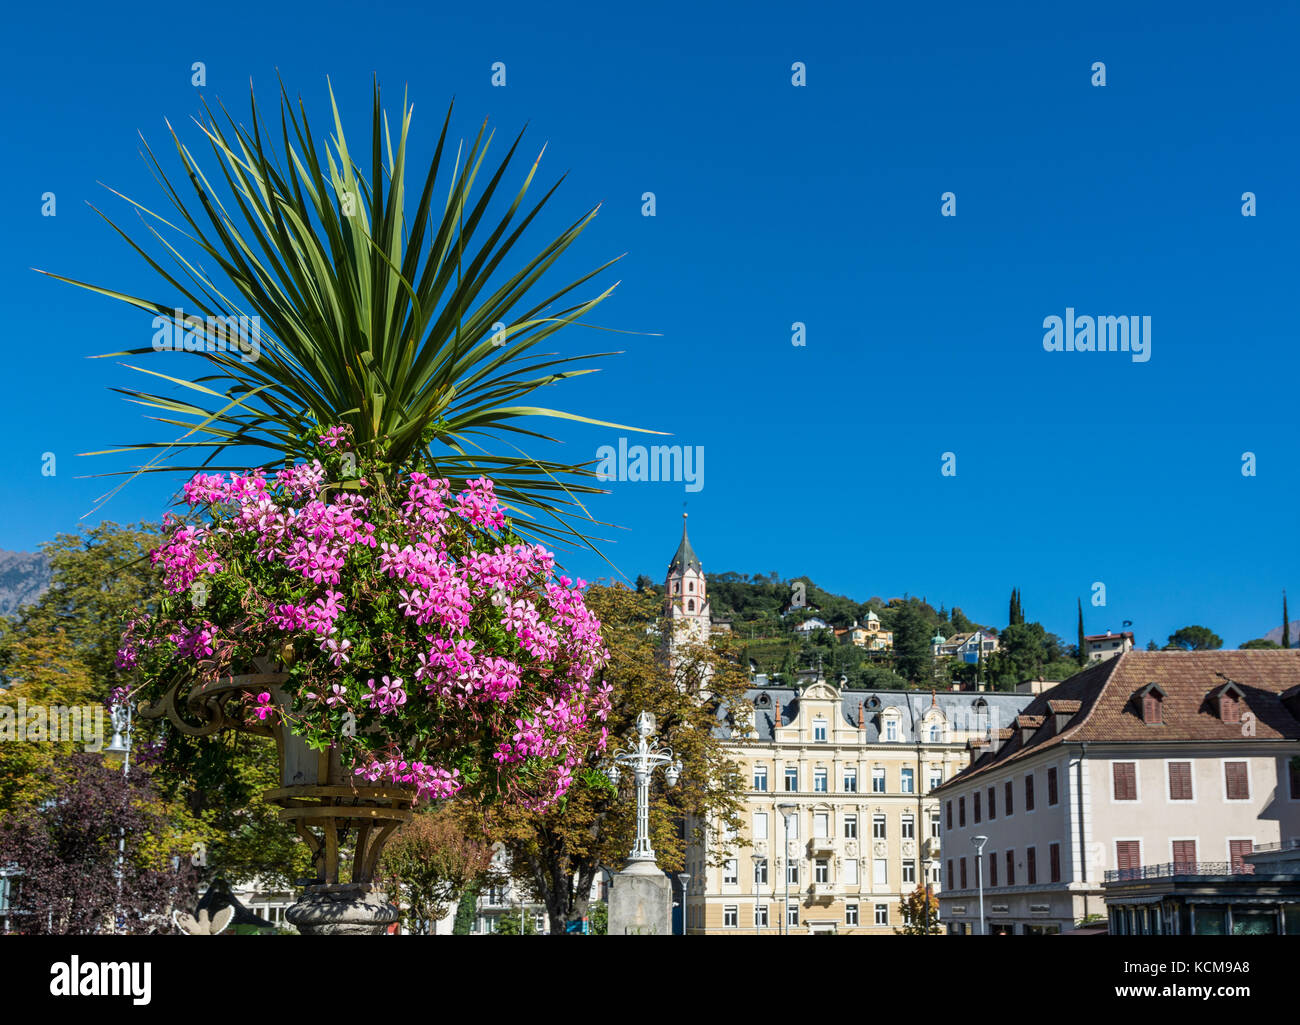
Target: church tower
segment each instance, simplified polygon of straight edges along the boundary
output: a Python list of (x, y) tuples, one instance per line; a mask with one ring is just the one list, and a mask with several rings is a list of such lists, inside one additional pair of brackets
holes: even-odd
[(701, 563), (689, 541), (686, 525), (687, 514), (683, 513), (683, 530), (681, 542), (669, 566), (665, 589), (672, 625), (671, 647), (683, 644), (707, 644), (710, 636), (711, 616), (707, 593), (707, 586)]

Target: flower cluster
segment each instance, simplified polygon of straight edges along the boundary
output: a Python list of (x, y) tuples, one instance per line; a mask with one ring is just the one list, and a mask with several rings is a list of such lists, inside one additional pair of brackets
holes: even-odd
[(332, 428), (319, 435), (321, 458), (270, 473), (199, 474), (183, 489), (190, 515), (165, 520), (163, 542), (153, 554), (168, 593), (156, 614), (129, 622), (118, 656), (118, 666), (136, 671), (147, 687), (165, 688), (182, 663), (201, 679), (249, 673), (255, 662), (273, 657), (288, 675), (279, 699), (268, 690), (248, 697), (246, 722), (278, 724), (319, 745), (336, 744), (358, 780), (409, 784), (424, 798), (493, 793), (537, 809), (563, 796), (580, 767), (605, 746), (611, 689), (599, 677), (607, 657), (598, 622), (585, 606), (582, 581), (554, 575), (554, 555), (513, 535), (489, 479), (473, 480), (456, 494), (450, 482), (416, 472), (398, 480), (360, 473), (343, 428)]

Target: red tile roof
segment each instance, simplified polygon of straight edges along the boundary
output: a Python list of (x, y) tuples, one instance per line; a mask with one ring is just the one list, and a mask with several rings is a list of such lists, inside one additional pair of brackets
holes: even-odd
[[(955, 783), (1062, 742), (1135, 742), (1183, 740), (1232, 740), (1244, 737), (1241, 722), (1222, 722), (1208, 696), (1229, 681), (1236, 683), (1244, 695), (1243, 710), (1255, 715), (1253, 740), (1300, 740), (1300, 650), (1258, 649), (1196, 652), (1130, 651), (1095, 664), (1034, 699), (1018, 717), (1018, 723), (1044, 722), (1025, 743), (1016, 732), (994, 755), (986, 752), (976, 756), (971, 766), (948, 782)], [(1142, 719), (1133, 694), (1154, 681), (1164, 694), (1160, 724), (1148, 725)], [(1049, 712), (1074, 712), (1060, 734), (1044, 716)]]

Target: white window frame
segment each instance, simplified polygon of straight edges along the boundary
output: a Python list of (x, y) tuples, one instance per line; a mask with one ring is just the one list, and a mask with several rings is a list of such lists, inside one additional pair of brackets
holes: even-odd
[[(768, 782), (768, 773), (766, 765), (754, 765), (753, 770), (754, 792), (764, 793), (768, 792), (767, 784)], [(758, 786), (760, 778), (762, 782), (762, 786)]]
[(814, 882), (824, 884), (830, 883), (830, 861), (826, 858), (819, 858), (814, 860)]
[[(888, 858), (872, 858), (872, 877), (873, 885), (880, 885), (885, 886), (889, 885), (888, 880)], [(876, 871), (879, 868), (883, 868), (881, 872)]]
[[(872, 788), (870, 793), (887, 793), (887, 786), (886, 771), (884, 767), (872, 767), (871, 772)], [(881, 785), (879, 789), (875, 788), (878, 780)]]
[(906, 813), (900, 816), (900, 840), (915, 839), (915, 816), (911, 813)]
[(826, 719), (822, 718), (816, 718), (813, 722), (813, 738), (815, 743), (826, 743), (828, 739), (828, 724)]
[(843, 881), (846, 886), (854, 886), (859, 885), (859, 860), (856, 858), (849, 858), (842, 861)]
[[(855, 813), (847, 813), (842, 816), (844, 827), (844, 838), (854, 840), (858, 839), (858, 815)], [(852, 834), (849, 833), (850, 825), (852, 828)]]
[(760, 840), (765, 840), (769, 838), (769, 828), (767, 811), (759, 811), (753, 813), (753, 839)]
[(845, 922), (847, 926), (852, 926), (857, 927), (860, 923), (860, 905), (856, 902), (848, 902), (845, 907)]
[(842, 785), (844, 793), (857, 793), (857, 770), (855, 766), (844, 766), (842, 770)]
[[(1225, 803), (1241, 805), (1250, 803), (1254, 798), (1255, 791), (1251, 761), (1250, 757), (1225, 757), (1220, 759), (1221, 764), (1219, 774), (1222, 797)], [(1232, 799), (1228, 797), (1227, 792), (1226, 763), (1231, 762), (1244, 762), (1246, 766), (1247, 784), (1247, 797)], [(1247, 839), (1243, 837), (1239, 839)]]
[(738, 905), (730, 904), (723, 907), (723, 927), (731, 929), (738, 928)]
[(829, 793), (829, 773), (827, 768), (823, 767), (815, 767), (813, 775), (813, 793)]
[(769, 923), (769, 910), (767, 902), (758, 902), (754, 904), (754, 925), (756, 929), (767, 928)]
[(887, 815), (884, 813), (873, 813), (871, 826), (872, 830), (871, 840), (887, 840)]
[(738, 858), (729, 858), (724, 862), (722, 880), (723, 885), (739, 885), (738, 872), (738, 867), (739, 863)]
[(874, 924), (878, 926), (889, 926), (888, 916), (889, 906), (887, 903), (874, 903)]
[(913, 767), (909, 766), (904, 766), (900, 768), (900, 793), (909, 794), (915, 794), (915, 771)]

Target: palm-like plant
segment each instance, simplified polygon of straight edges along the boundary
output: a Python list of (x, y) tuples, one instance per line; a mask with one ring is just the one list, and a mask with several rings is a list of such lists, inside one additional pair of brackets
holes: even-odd
[[(139, 389), (113, 389), (163, 415), (151, 417), (185, 432), (171, 441), (148, 441), (89, 455), (160, 450), (130, 475), (166, 470), (243, 469), (227, 451), (251, 445), (273, 453), (265, 462), (310, 456), (315, 433), (329, 425), (348, 424), (361, 451), (395, 472), (416, 465), (459, 486), (475, 476), (491, 476), (502, 499), (528, 520), (520, 529), (543, 537), (586, 540), (570, 520), (588, 517), (579, 496), (602, 490), (583, 481), (594, 476), (589, 463), (569, 464), (486, 450), (476, 439), (513, 434), (552, 441), (528, 426), (529, 418), (546, 417), (617, 426), (526, 402), (534, 390), (595, 369), (571, 365), (612, 353), (563, 358), (531, 351), (561, 328), (578, 322), (615, 287), (581, 301), (569, 295), (613, 264), (612, 260), (548, 295), (537, 284), (595, 216), (598, 206), (584, 214), (510, 275), (504, 263), (561, 182), (526, 207), (540, 153), (505, 212), (495, 220), (487, 212), (520, 145), (521, 132), (475, 196), (492, 138), (484, 125), (471, 147), (457, 146), (454, 161), (446, 159), (450, 107), (412, 219), (406, 216), (406, 147), (413, 109), (404, 100), (400, 132), (394, 141), (375, 85), (369, 178), (349, 149), (331, 87), (334, 135), (318, 147), (300, 98), (297, 113), (281, 86), (281, 155), (276, 154), (253, 96), (250, 129), (236, 123), (222, 107), (224, 126), (205, 105), (205, 121), (197, 121), (218, 162), (220, 177), (210, 176), (167, 125), (198, 203), (188, 205), (146, 144), (149, 163), (177, 214), (175, 223), (125, 197), (175, 266), (169, 271), (114, 221), (106, 219), (208, 326), (198, 328), (211, 372), (192, 381), (136, 366), (131, 368), (178, 386), (169, 396)], [(211, 325), (251, 315), (260, 318), (260, 353), (254, 361), (233, 347), (223, 349)], [(57, 275), (50, 275), (172, 320), (176, 305), (137, 297)], [(159, 229), (177, 233), (201, 253), (187, 255)], [(446, 167), (446, 198), (438, 208), (435, 189)], [(107, 356), (137, 356), (154, 350), (143, 346)], [(165, 461), (177, 451), (186, 455), (182, 466)]]

